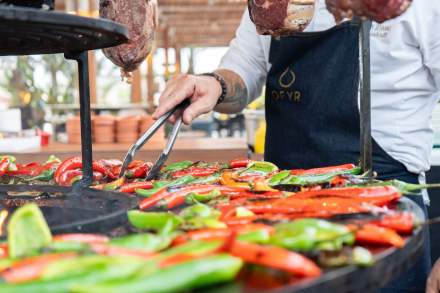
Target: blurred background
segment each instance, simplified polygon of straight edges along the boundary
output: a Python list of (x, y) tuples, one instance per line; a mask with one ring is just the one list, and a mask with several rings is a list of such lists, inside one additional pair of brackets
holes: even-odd
[[(119, 69), (108, 60), (100, 50), (89, 53), (91, 100), (93, 113), (94, 143), (130, 143), (153, 122), (148, 115), (153, 112), (161, 92), (164, 88), (167, 80), (180, 73), (201, 73), (213, 71), (218, 65), (235, 33), (247, 4), (245, 0), (159, 0), (159, 27), (153, 52), (133, 75), (130, 83), (122, 81)], [(75, 62), (65, 60), (63, 55), (45, 55), (41, 56), (0, 57), (0, 67), (3, 73), (0, 77), (0, 139), (0, 151), (23, 151), (36, 148), (41, 144), (46, 146), (52, 143), (80, 144), (80, 136), (77, 70)], [(245, 140), (251, 151), (255, 150), (255, 136), (258, 130), (263, 131), (264, 125), (263, 98), (250, 105), (246, 114), (250, 116), (246, 124), (245, 114), (227, 115), (211, 113), (199, 118), (192, 126), (184, 128), (183, 137), (204, 138), (235, 138)], [(89, 17), (98, 17), (99, 0), (57, 0), (56, 10)], [(164, 132), (155, 137), (157, 141), (163, 140), (167, 132), (166, 128)], [(246, 126), (251, 127), (250, 142), (247, 141)], [(17, 137), (27, 137), (26, 143), (17, 143)]]

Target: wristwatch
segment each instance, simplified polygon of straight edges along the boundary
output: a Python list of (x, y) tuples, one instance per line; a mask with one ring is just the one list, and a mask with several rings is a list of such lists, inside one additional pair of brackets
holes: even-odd
[(210, 73), (205, 73), (198, 75), (201, 76), (208, 76), (213, 77), (219, 82), (221, 86), (222, 92), (217, 102), (217, 104), (221, 104), (225, 99), (227, 95), (227, 87), (225, 79), (220, 75), (216, 73), (212, 72)]

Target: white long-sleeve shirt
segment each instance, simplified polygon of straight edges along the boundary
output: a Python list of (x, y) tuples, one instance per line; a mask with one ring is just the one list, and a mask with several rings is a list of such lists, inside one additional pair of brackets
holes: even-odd
[[(412, 5), (406, 13), (399, 17), (381, 24), (373, 23), (371, 35), (372, 108), (372, 134), (374, 138), (388, 154), (404, 164), (410, 172), (420, 174), (430, 169), (430, 158), (433, 141), (433, 130), (430, 122), (433, 110), (440, 97), (440, 0), (414, 0)], [(251, 101), (260, 95), (270, 67), (269, 56), (271, 37), (258, 35), (255, 27), (246, 10), (236, 34), (236, 38), (230, 43), (230, 48), (222, 60), (220, 68), (232, 70), (241, 76), (248, 88), (248, 100)], [(334, 17), (325, 9), (325, 0), (318, 0), (314, 18), (305, 31), (320, 31), (328, 29), (335, 25)]]

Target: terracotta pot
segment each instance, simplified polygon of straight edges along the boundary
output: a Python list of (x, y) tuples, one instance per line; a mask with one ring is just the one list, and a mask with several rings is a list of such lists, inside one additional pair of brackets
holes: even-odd
[[(139, 132), (138, 136), (140, 137), (145, 131), (149, 129), (154, 122), (153, 118), (150, 116), (142, 116), (140, 119)], [(165, 136), (164, 126), (162, 126), (155, 134), (150, 140), (151, 141), (163, 141)]]
[(68, 143), (77, 144), (81, 142), (81, 134), (80, 117), (78, 116), (74, 116), (76, 117), (71, 117), (67, 119), (66, 124), (66, 129), (68, 137)]
[(93, 122), (93, 126), (94, 138), (95, 143), (111, 143), (115, 142), (115, 119), (113, 116), (109, 115), (103, 115), (101, 116), (96, 116)]
[(137, 116), (128, 116), (126, 117), (121, 117), (117, 119), (116, 128), (116, 138), (118, 142), (123, 143), (131, 143), (135, 142), (138, 136), (139, 122), (139, 117)]

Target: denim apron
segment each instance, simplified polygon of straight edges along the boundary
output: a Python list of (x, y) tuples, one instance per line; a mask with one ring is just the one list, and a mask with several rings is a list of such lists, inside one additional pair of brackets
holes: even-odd
[[(290, 37), (272, 38), (269, 59), (271, 65), (266, 84), (266, 114), (267, 126), (265, 152), (265, 160), (272, 162), (284, 169), (320, 167), (348, 163), (358, 163), (360, 155), (360, 117), (358, 105), (359, 71), (359, 24), (354, 22), (345, 22), (326, 31), (302, 33)], [(373, 140), (373, 167), (381, 179), (398, 179), (411, 183), (418, 183), (418, 176), (407, 171), (406, 167), (388, 154)], [(405, 292), (405, 289), (415, 289), (411, 292), (424, 291), (424, 286), (430, 267), (429, 254), (417, 266), (388, 286), (390, 291), (382, 292)], [(419, 204), (426, 210), (423, 201), (419, 200)]]

